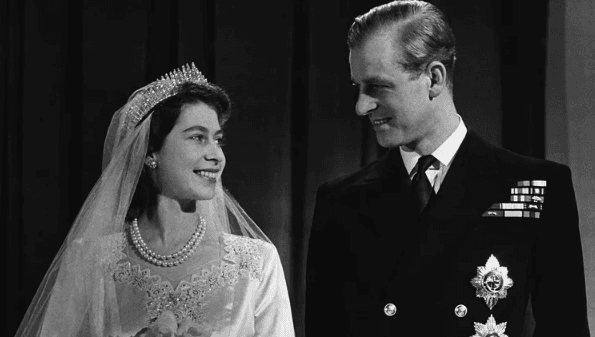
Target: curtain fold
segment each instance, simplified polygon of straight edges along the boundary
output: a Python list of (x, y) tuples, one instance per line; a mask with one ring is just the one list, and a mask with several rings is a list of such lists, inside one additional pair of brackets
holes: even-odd
[(16, 326), (10, 323), (21, 319), (26, 309), (21, 281), (23, 273), (23, 257), (21, 253), (24, 232), (22, 227), (23, 219), (20, 206), (23, 198), (22, 154), (20, 150), (22, 146), (22, 97), (23, 13), (23, 2), (1, 2), (0, 7), (0, 174), (0, 222), (5, 226), (6, 267), (9, 272), (5, 275), (7, 294), (5, 308), (5, 318), (8, 323), (8, 332), (14, 334)]

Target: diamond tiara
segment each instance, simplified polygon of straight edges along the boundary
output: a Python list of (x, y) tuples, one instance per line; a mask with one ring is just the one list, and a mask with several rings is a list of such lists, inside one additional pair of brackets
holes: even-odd
[(174, 70), (148, 85), (140, 93), (143, 97), (140, 102), (132, 104), (129, 109), (123, 122), (126, 129), (131, 129), (135, 127), (155, 105), (168, 98), (175, 95), (179, 92), (180, 84), (187, 82), (199, 84), (204, 84), (208, 82), (204, 75), (197, 69), (194, 63), (189, 64), (191, 65), (186, 64), (179, 69)]

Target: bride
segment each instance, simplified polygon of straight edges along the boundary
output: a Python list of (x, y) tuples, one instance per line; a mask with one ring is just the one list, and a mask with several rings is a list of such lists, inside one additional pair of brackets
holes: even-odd
[(294, 331), (288, 295), (281, 263), (275, 247), (222, 186), (221, 174), (225, 166), (222, 127), (230, 114), (230, 100), (222, 89), (207, 81), (193, 64), (174, 71), (133, 93), (128, 102), (114, 114), (104, 145), (103, 172), (84, 204), (36, 294), (17, 332), (17, 336), (119, 336), (294, 336)]

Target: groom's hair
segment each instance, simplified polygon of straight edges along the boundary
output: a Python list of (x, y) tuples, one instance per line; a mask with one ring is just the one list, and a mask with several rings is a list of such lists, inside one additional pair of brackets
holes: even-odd
[(382, 29), (391, 29), (394, 36), (393, 42), (401, 47), (402, 52), (397, 63), (405, 70), (417, 76), (421, 75), (430, 62), (439, 61), (443, 63), (447, 71), (447, 85), (452, 92), (454, 70), (456, 58), (455, 38), (451, 28), (448, 23), (445, 16), (438, 8), (431, 4), (423, 1), (395, 1), (373, 8), (366, 13), (357, 17), (349, 30), (347, 38), (347, 44), (350, 50), (360, 47), (368, 37)]

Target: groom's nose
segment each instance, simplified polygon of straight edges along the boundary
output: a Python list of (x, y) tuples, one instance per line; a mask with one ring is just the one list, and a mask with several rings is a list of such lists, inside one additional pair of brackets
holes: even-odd
[(377, 108), (377, 104), (374, 98), (371, 97), (363, 93), (360, 93), (356, 104), (356, 113), (360, 116), (364, 116), (371, 112), (373, 110)]

